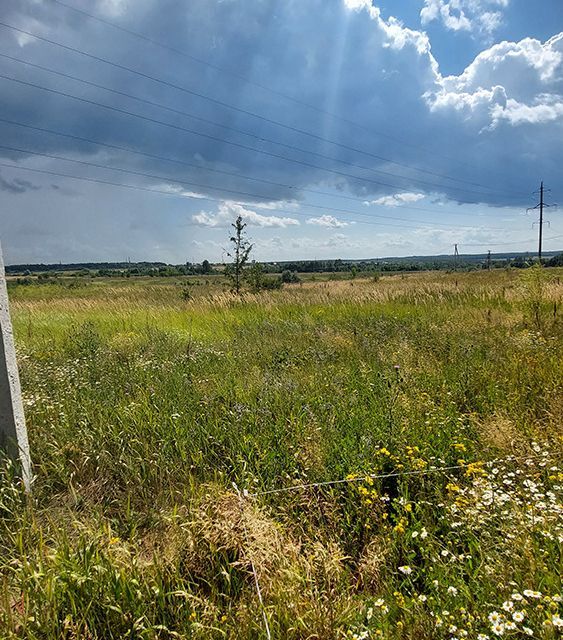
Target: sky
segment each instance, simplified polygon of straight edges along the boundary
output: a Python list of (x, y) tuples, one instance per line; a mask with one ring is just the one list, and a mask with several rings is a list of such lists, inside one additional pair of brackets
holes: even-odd
[[(537, 205), (540, 180), (545, 182), (547, 204), (563, 200), (563, 1), (513, 0), (6, 0), (0, 4), (0, 237), (7, 264), (140, 260), (176, 263), (226, 260), (232, 221), (241, 214), (257, 260), (352, 259), (453, 253), (456, 243), (461, 254), (537, 250)], [(563, 250), (563, 215), (556, 207), (545, 210), (544, 250)]]

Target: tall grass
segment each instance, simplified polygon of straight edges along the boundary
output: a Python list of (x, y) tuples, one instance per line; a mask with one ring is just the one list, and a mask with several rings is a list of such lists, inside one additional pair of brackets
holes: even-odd
[[(256, 638), (265, 636), (249, 563), (258, 573), (274, 638), (443, 638), (501, 634), (552, 638), (557, 634), (560, 580), (563, 395), (563, 333), (558, 308), (563, 289), (555, 278), (524, 280), (509, 272), (465, 274), (425, 274), (368, 281), (313, 282), (237, 299), (215, 285), (199, 285), (189, 302), (181, 297), (182, 286), (161, 282), (109, 282), (70, 289), (56, 286), (18, 287), (11, 294), (35, 476), (33, 499), (23, 496), (10, 467), (6, 467), (0, 487), (1, 600), (0, 626), (6, 638)], [(232, 482), (251, 493), (348, 477), (353, 483), (245, 498), (242, 513)], [(424, 470), (444, 466), (460, 466), (448, 473), (371, 479), (369, 474)], [(516, 458), (488, 466), (486, 460)]]

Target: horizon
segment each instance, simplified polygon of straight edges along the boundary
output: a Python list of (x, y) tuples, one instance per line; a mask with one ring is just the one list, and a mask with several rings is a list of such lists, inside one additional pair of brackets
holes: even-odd
[[(413, 254), (405, 256), (383, 256), (367, 258), (343, 258), (339, 257), (324, 259), (297, 258), (289, 260), (251, 260), (251, 262), (274, 265), (279, 264), (317, 262), (341, 262), (345, 264), (357, 262), (370, 262), (392, 260), (404, 261), (426, 259), (449, 259), (454, 260), (454, 254)], [(133, 266), (144, 265), (182, 266), (188, 264), (200, 264), (207, 259), (204, 258), (201, 262), (193, 262), (189, 261), (174, 263), (157, 260), (141, 260), (137, 261), (117, 260), (98, 261), (64, 262), (60, 261), (48, 263), (12, 263), (4, 265), (8, 269), (14, 269), (18, 267), (38, 267), (42, 266), (49, 267), (69, 267), (87, 265), (129, 265)], [(528, 257), (537, 260), (537, 252), (521, 251), (508, 251), (506, 252), (491, 252), (490, 259), (497, 259), (521, 257)], [(458, 258), (487, 259), (487, 252), (483, 253), (459, 254)], [(557, 250), (542, 251), (542, 258), (552, 257), (563, 254), (563, 249)], [(208, 261), (211, 266), (217, 265), (224, 266), (228, 262), (216, 262)]]

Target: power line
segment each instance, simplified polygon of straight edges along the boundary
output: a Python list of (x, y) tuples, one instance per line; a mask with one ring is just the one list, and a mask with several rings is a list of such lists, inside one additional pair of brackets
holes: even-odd
[[(181, 85), (176, 84), (121, 64), (44, 37), (0, 21), (0, 26), (5, 27), (47, 43), (86, 57), (152, 81), (189, 94), (221, 106), (256, 118), (266, 122), (321, 141), (336, 145), (355, 152), (359, 152), (368, 155), (373, 155), (368, 152), (362, 151), (298, 128), (280, 122), (242, 108), (231, 105), (225, 102), (198, 92)], [(492, 195), (459, 188), (449, 187), (450, 189), (470, 193), (476, 193), (480, 195)], [(415, 170), (420, 171), (418, 168), (406, 166)], [(393, 188), (398, 188), (391, 185), (383, 185)], [(439, 188), (448, 188), (441, 184)], [(381, 157), (373, 156), (379, 159)]]
[[(169, 176), (165, 176), (137, 171), (120, 167), (114, 167), (102, 164), (46, 153), (4, 145), (0, 145), (0, 149), (11, 151), (17, 153), (27, 154), (35, 156), (64, 161), (105, 170), (114, 171), (151, 179), (184, 185), (192, 188), (207, 189), (245, 197), (264, 200), (268, 198), (268, 194), (257, 194), (210, 185), (193, 182)], [(393, 216), (386, 216), (375, 214), (364, 214), (355, 211), (327, 206), (308, 203), (305, 206), (323, 211), (328, 211), (361, 216), (363, 217), (412, 222), (410, 219)], [(451, 227), (459, 229), (475, 229), (471, 226), (450, 224), (446, 223), (439, 223), (444, 227)], [(436, 226), (435, 222), (416, 220), (418, 224)], [(299, 215), (294, 211), (279, 209), (270, 209), (294, 215)]]
[[(47, 170), (28, 167), (23, 167), (19, 165), (0, 162), (0, 167), (31, 172), (39, 174), (65, 178), (91, 183), (115, 187), (144, 192), (159, 194), (168, 196), (186, 198), (194, 200), (200, 200), (219, 203), (224, 203), (224, 198), (213, 198), (209, 196), (180, 193), (168, 190), (152, 188), (120, 183), (102, 179), (92, 178)], [(385, 223), (374, 222), (350, 219), (345, 222), (351, 222), (359, 224), (380, 226)], [(420, 232), (420, 228), (410, 225), (401, 225), (385, 224), (386, 227), (405, 229), (414, 229)], [(499, 246), (503, 244), (520, 244), (527, 241), (523, 240), (515, 243), (490, 243), (487, 245), (477, 245), (465, 244), (462, 246)], [(274, 209), (274, 211), (307, 217), (312, 214), (301, 213), (293, 211), (286, 211), (278, 209)], [(563, 238), (563, 234), (547, 238), (545, 240), (552, 240)], [(233, 202), (242, 206), (248, 206), (248, 202)]]
[(201, 137), (263, 155), (281, 160), (348, 178), (358, 182), (364, 182), (396, 189), (401, 187), (389, 183), (358, 176), (345, 172), (321, 166), (308, 162), (274, 153), (232, 141), (185, 127), (160, 120), (121, 108), (109, 105), (30, 82), (2, 74), (0, 74), (0, 78), (26, 86), (34, 88), (67, 98), (113, 111), (120, 114), (132, 117)]
[[(364, 202), (363, 199), (334, 192), (329, 192), (301, 187), (250, 176), (230, 171), (205, 166), (178, 159), (145, 152), (129, 147), (107, 143), (92, 139), (47, 128), (35, 126), (17, 121), (0, 118), (0, 122), (7, 124), (83, 142), (146, 157), (151, 159), (178, 164), (205, 171), (226, 175), (240, 179), (253, 181), (306, 193), (344, 199), (356, 202)], [(401, 206), (400, 211), (418, 211), (436, 213), (443, 215), (461, 216), (468, 217), (464, 213), (432, 209), (428, 208), (411, 206)]]
[[(220, 203), (224, 203), (224, 198), (215, 198), (198, 194), (194, 195), (167, 190), (120, 183), (102, 179), (92, 178), (47, 170), (28, 167), (23, 167), (16, 164), (0, 163), (0, 167), (26, 171), (46, 175), (58, 177), (74, 179), (75, 180), (133, 190), (170, 196)], [(276, 211), (282, 213), (287, 213), (298, 216), (307, 217), (313, 214), (277, 209), (269, 209), (269, 211)], [(382, 223), (349, 219), (346, 222), (368, 225), (380, 226), (386, 223)], [(419, 231), (420, 227), (405, 225), (401, 225), (385, 224), (386, 227), (405, 229), (414, 229)], [(244, 206), (249, 206), (247, 202), (233, 202), (233, 204)]]
[(492, 247), (500, 246), (519, 245), (523, 243), (530, 242), (530, 240), (519, 240), (521, 241), (505, 242), (495, 243), (491, 242), (481, 243), (457, 243), (463, 247), (483, 247), (494, 246)]
[[(485, 196), (500, 195), (505, 197), (506, 192), (497, 192), (484, 185), (422, 169), (418, 169), (405, 164), (396, 162), (388, 158), (359, 150), (356, 151), (379, 160), (446, 179), (487, 189), (491, 193), (483, 193), (473, 190), (465, 189), (451, 185), (443, 185), (425, 180), (393, 173), (340, 159), (336, 156), (332, 156), (271, 139), (240, 128), (229, 126), (189, 112), (173, 108), (158, 102), (108, 87), (76, 76), (5, 54), (0, 53), (0, 57), (34, 68), (118, 95), (217, 127), (253, 138), (259, 141), (277, 145), (295, 151), (311, 155), (373, 173), (420, 184), (426, 186), (442, 188)], [(339, 145), (349, 150), (354, 149), (345, 145)], [(392, 188), (404, 188), (397, 185)]]
[[(144, 192), (176, 197), (220, 203), (225, 201), (221, 198), (213, 198), (209, 196), (185, 194), (181, 194), (173, 191), (139, 186), (120, 183), (102, 179), (92, 178), (47, 170), (28, 167), (23, 167), (16, 164), (12, 164), (0, 162), (0, 167), (31, 172), (43, 175), (66, 178), (91, 183)], [(504, 244), (521, 244), (530, 240), (524, 240), (512, 243), (492, 243), (475, 245), (473, 244), (465, 244), (462, 246), (501, 246)], [(420, 228), (410, 225), (401, 225), (385, 224), (386, 227), (405, 229), (414, 229), (420, 232)], [(380, 226), (385, 223), (372, 222), (350, 219), (346, 221), (359, 224)], [(307, 217), (311, 214), (286, 211), (291, 214)], [(553, 236), (545, 239), (550, 241), (556, 239), (563, 238), (563, 234), (557, 236)], [(233, 204), (238, 204), (242, 206), (248, 206), (247, 202), (236, 202)], [(275, 211), (286, 212), (282, 210), (276, 209)]]
[[(379, 136), (408, 147), (420, 150), (427, 154), (434, 155), (457, 163), (461, 165), (474, 168), (474, 166), (466, 162), (459, 161), (457, 158), (425, 149), (421, 146), (413, 144), (377, 130), (370, 128), (320, 107), (318, 107), (251, 79), (235, 71), (226, 69), (218, 65), (161, 42), (150, 37), (107, 20), (59, 0), (50, 0), (53, 2), (82, 15), (150, 43), (161, 48), (182, 56), (193, 61), (206, 66), (226, 75), (230, 75), (275, 95), (328, 116), (374, 135)], [(414, 168), (419, 172), (425, 170)]]

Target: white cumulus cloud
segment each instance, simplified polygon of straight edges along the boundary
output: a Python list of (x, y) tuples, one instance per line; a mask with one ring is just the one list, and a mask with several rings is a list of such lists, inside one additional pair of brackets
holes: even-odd
[(438, 91), (425, 92), (425, 98), (431, 110), (438, 113), (457, 112), (467, 121), (480, 125), (480, 130), (493, 129), (503, 122), (513, 125), (552, 123), (558, 121), (563, 125), (563, 97), (560, 92), (563, 87), (563, 32), (542, 43), (538, 39), (526, 38), (518, 42), (501, 42), (480, 53), (461, 75), (437, 78)]
[(369, 205), (374, 205), (391, 206), (395, 207), (403, 204), (416, 202), (424, 198), (426, 194), (411, 192), (406, 192), (402, 193), (398, 193), (381, 197), (377, 199), (369, 201), (365, 201), (364, 204)]
[(211, 213), (203, 210), (192, 216), (192, 222), (198, 225), (208, 227), (227, 227), (240, 215), (246, 223), (252, 226), (263, 227), (271, 227), (284, 228), (290, 226), (297, 226), (300, 224), (298, 220), (289, 217), (267, 216), (262, 215), (237, 203), (229, 202), (225, 202), (220, 204), (216, 213)]
[(420, 12), (421, 24), (425, 25), (435, 21), (440, 21), (446, 29), (453, 31), (463, 31), (491, 35), (501, 25), (503, 16), (502, 10), (508, 6), (510, 0), (424, 0), (424, 6)]
[(319, 217), (315, 217), (307, 219), (307, 224), (315, 225), (324, 227), (337, 228), (347, 226), (351, 223), (338, 220), (335, 216), (325, 214)]

